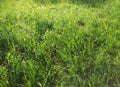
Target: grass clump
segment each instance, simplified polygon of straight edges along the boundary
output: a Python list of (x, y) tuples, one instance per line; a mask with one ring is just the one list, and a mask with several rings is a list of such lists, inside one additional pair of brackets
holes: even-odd
[(98, 87), (119, 87), (120, 83), (120, 49), (120, 29), (119, 31), (120, 26), (119, 15), (120, 11), (119, 10), (120, 4), (118, 0), (113, 1), (109, 0), (105, 1), (106, 0), (96, 2), (96, 0), (91, 1), (91, 0), (85, 1), (81, 0), (76, 2), (71, 0), (67, 1), (58, 1), (54, 2), (49, 0), (45, 2), (38, 0), (34, 1), (30, 0), (13, 0), (10, 2), (8, 0), (0, 2), (0, 87), (17, 87), (21, 86), (26, 87)]

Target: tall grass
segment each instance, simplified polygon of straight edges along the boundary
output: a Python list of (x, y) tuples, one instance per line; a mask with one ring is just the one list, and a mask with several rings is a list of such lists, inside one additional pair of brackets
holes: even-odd
[(105, 1), (97, 0), (90, 1), (92, 0), (78, 0), (74, 1), (70, 0), (67, 0), (61, 3), (62, 0), (54, 2), (51, 0), (44, 1), (40, 0), (18, 0), (20, 1), (14, 0), (11, 1), (8, 0), (0, 2), (0, 86), (3, 87), (64, 87), (119, 87), (120, 83), (120, 32), (119, 27), (120, 29), (120, 23), (119, 16), (120, 12), (119, 10), (120, 4), (119, 0), (115, 0), (113, 1), (109, 0)]

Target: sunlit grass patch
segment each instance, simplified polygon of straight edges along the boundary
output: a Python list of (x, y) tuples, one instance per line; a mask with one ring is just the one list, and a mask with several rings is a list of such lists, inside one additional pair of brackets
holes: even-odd
[(79, 87), (77, 86), (84, 87), (111, 87), (111, 86), (115, 87), (119, 86), (120, 82), (120, 63), (120, 32), (119, 27), (120, 29), (119, 12), (120, 14), (119, 8), (120, 4), (118, 0), (114, 1), (108, 0), (107, 1), (103, 0), (103, 2), (99, 0), (98, 1), (94, 0), (90, 2), (92, 0), (85, 1), (71, 0), (67, 1), (56, 0), (54, 3), (53, 0), (47, 0), (44, 2), (41, 0), (13, 0), (11, 1), (8, 0), (0, 2), (0, 87), (16, 87), (20, 86), (27, 87)]

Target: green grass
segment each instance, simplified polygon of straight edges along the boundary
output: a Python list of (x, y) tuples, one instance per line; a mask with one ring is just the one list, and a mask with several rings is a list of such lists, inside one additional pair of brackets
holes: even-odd
[(120, 19), (120, 1), (118, 0), (63, 0), (43, 0), (1, 0), (0, 3), (0, 87), (119, 87), (120, 85)]

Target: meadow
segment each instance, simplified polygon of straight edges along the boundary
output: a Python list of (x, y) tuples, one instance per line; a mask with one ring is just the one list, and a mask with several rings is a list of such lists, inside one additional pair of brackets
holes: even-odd
[(0, 0), (0, 87), (120, 87), (120, 0)]

